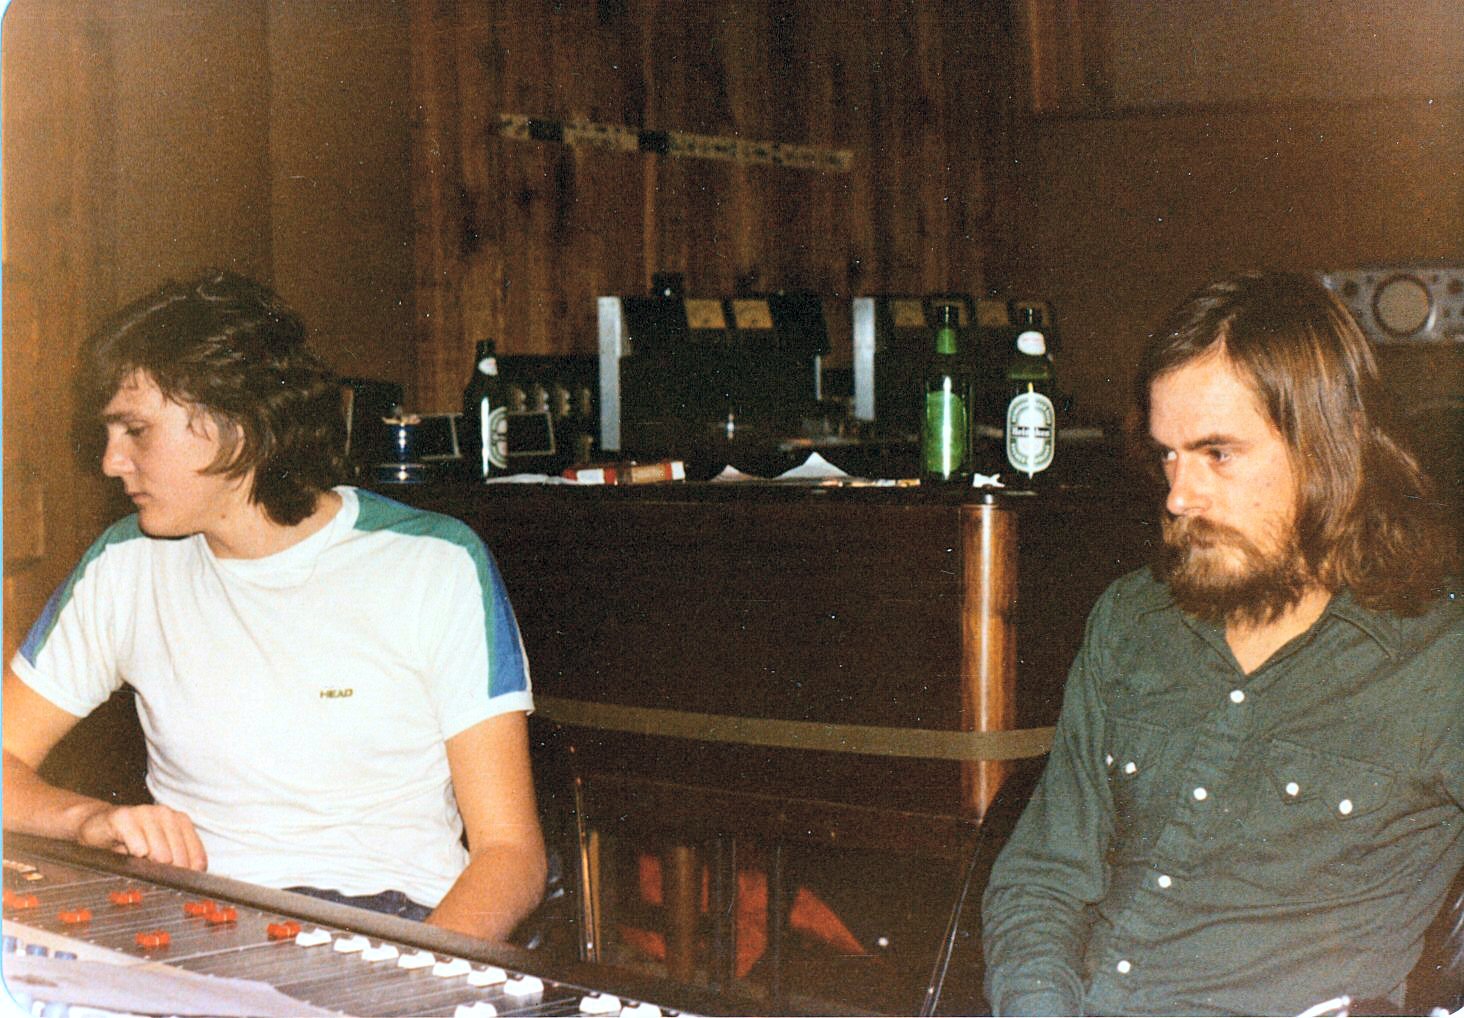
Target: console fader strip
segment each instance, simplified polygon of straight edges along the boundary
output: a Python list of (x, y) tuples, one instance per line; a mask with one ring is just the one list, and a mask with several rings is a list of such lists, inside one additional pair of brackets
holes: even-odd
[[(472, 949), (456, 954), (432, 948), (468, 940), (414, 923), (212, 877), (196, 877), (212, 895), (129, 874), (111, 872), (16, 849), (14, 835), (6, 838), (4, 872), (5, 949), (135, 966), (139, 977), (159, 965), (196, 974), (261, 982), (292, 998), (336, 1013), (355, 1016), (440, 1015), (473, 1018), (500, 1016), (597, 1015), (655, 1018), (680, 1012), (584, 986), (541, 977), (492, 963), (482, 951)], [(243, 903), (263, 896), (281, 908), (272, 910)], [(233, 888), (248, 889), (242, 900), (215, 893)], [(318, 923), (306, 917), (311, 914), (335, 922)], [(132, 860), (132, 869), (149, 867)]]

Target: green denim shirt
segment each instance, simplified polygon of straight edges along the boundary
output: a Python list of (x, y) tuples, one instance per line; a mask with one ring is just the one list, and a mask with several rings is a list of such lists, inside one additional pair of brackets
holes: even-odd
[(1364, 609), (1346, 592), (1336, 595), (1315, 624), (1246, 676), (1225, 643), (1223, 629), (1180, 613), (1165, 589), (1146, 569), (1120, 579), (1098, 600), (1069, 679), (1053, 749), (1038, 788), (995, 866), (982, 903), (988, 994), (996, 1014), (1294, 1014), (1345, 992), (1355, 999), (1400, 999), (1403, 981), (1419, 955), (1421, 938), (1464, 860), (1464, 598), (1452, 593), (1421, 617), (1405, 618)]

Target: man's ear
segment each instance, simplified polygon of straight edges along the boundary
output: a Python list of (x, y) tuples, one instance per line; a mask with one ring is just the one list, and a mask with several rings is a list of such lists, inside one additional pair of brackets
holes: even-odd
[(212, 463), (206, 468), (205, 472), (215, 474), (241, 474), (239, 467), (245, 453), (242, 427), (232, 418), (219, 412), (195, 406), (190, 413), (189, 429), (204, 438), (216, 442), (218, 451)]

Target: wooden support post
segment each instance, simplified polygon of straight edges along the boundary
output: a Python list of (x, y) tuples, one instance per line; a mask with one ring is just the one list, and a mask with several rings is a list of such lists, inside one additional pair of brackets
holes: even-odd
[[(962, 727), (969, 731), (997, 731), (1011, 729), (1015, 723), (1016, 631), (1012, 621), (1017, 591), (1017, 514), (994, 503), (964, 507), (962, 526), (964, 573), (964, 592), (962, 672)], [(994, 798), (1010, 766), (1005, 761), (975, 761), (962, 764), (962, 807), (982, 816)]]

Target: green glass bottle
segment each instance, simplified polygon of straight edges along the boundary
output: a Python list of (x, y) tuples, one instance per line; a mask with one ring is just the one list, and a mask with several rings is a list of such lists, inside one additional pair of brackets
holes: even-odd
[(924, 381), (924, 412), (922, 420), (922, 482), (951, 482), (969, 478), (971, 471), (973, 389), (972, 378), (960, 360), (956, 306), (941, 305), (934, 340), (935, 349)]
[(1055, 458), (1058, 427), (1055, 399), (1055, 369), (1034, 309), (1023, 308), (1019, 334), (1006, 370), (1007, 399), (1004, 433), (1006, 461), (1019, 476), (1019, 483), (1029, 488), (1037, 487), (1039, 478), (1045, 480)]

